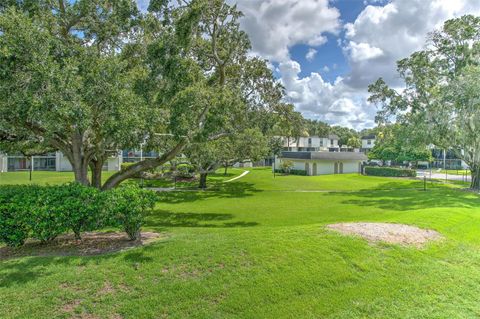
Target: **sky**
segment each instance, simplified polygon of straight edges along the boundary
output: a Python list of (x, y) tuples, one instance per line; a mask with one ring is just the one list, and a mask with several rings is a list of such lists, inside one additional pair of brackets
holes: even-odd
[[(441, 27), (445, 20), (467, 14), (480, 15), (480, 0), (227, 0), (231, 4), (236, 3), (244, 15), (241, 21), (241, 28), (247, 32), (252, 43), (252, 53), (269, 60), (276, 76), (286, 89), (287, 101), (291, 103), (307, 118), (320, 120), (333, 125), (341, 125), (359, 130), (375, 126), (374, 119), (377, 109), (367, 101), (368, 95), (367, 86), (381, 77), (394, 87), (401, 87), (402, 83), (396, 71), (396, 62), (416, 51), (424, 48), (428, 33)], [(148, 6), (148, 0), (137, 0), (142, 10)]]

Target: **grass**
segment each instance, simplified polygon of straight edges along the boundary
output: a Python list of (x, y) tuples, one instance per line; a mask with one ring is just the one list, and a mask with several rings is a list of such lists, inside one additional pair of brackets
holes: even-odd
[[(3, 318), (68, 318), (72, 316), (98, 318), (408, 318), (475, 318), (480, 316), (478, 297), (480, 293), (480, 198), (475, 194), (458, 191), (451, 185), (435, 184), (425, 192), (420, 190), (421, 182), (416, 180), (344, 175), (311, 177), (291, 176), (273, 176), (268, 169), (254, 169), (251, 173), (236, 181), (225, 184), (218, 182), (209, 191), (184, 191), (161, 193), (155, 212), (148, 217), (146, 229), (164, 233), (167, 239), (146, 247), (98, 257), (31, 257), (3, 261), (0, 265), (0, 307)], [(445, 238), (443, 242), (431, 244), (422, 250), (385, 244), (370, 244), (358, 238), (341, 236), (323, 229), (325, 224), (343, 221), (375, 221), (405, 223), (438, 230)]]
[(461, 170), (455, 170), (451, 169), (443, 170), (445, 169), (438, 170), (434, 169), (435, 174), (436, 173), (440, 173), (445, 174), (447, 171), (447, 174), (452, 175), (465, 175), (470, 176), (471, 174), (470, 170), (466, 169), (468, 170), (463, 169)]
[[(32, 180), (30, 181), (29, 175), (29, 171), (19, 171), (17, 172), (6, 172), (0, 173), (0, 185), (13, 184), (36, 184), (40, 185), (53, 184), (60, 184), (70, 182), (74, 180), (74, 176), (73, 172), (59, 172), (37, 171), (32, 172)], [(103, 172), (102, 177), (104, 180), (113, 174), (115, 172)]]

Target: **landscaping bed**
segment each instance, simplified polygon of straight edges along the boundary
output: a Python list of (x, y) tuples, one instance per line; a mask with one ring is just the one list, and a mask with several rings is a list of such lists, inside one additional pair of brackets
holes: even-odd
[(37, 240), (28, 240), (22, 247), (16, 248), (5, 246), (0, 248), (0, 260), (28, 256), (89, 256), (98, 255), (115, 252), (146, 245), (165, 238), (163, 234), (152, 232), (142, 232), (140, 238), (134, 241), (130, 240), (125, 232), (88, 232), (83, 234), (81, 240), (76, 240), (73, 234), (62, 235), (47, 243), (43, 243)]

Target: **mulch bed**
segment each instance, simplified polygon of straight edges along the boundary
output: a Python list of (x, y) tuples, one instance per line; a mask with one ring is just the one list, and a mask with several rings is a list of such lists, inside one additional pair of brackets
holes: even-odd
[(18, 248), (4, 247), (0, 247), (0, 260), (28, 256), (89, 256), (100, 255), (113, 252), (121, 251), (132, 248), (146, 245), (165, 238), (166, 235), (152, 232), (142, 232), (141, 239), (132, 242), (124, 232), (90, 232), (82, 234), (82, 240), (76, 240), (72, 234), (64, 235), (58, 237), (51, 242), (46, 243), (42, 243), (36, 240), (28, 240), (23, 246)]
[(443, 238), (441, 234), (433, 230), (423, 229), (413, 226), (401, 224), (387, 223), (363, 223), (342, 223), (327, 225), (327, 229), (333, 230), (345, 235), (356, 235), (361, 237), (370, 242), (383, 242), (408, 246), (414, 246), (421, 249), (427, 242), (439, 240)]

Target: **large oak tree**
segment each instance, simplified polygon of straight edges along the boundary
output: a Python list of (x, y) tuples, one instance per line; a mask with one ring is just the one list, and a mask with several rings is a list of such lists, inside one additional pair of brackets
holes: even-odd
[[(22, 149), (26, 141), (34, 141), (46, 150), (57, 149), (63, 152), (71, 163), (78, 182), (108, 189), (141, 172), (161, 165), (177, 156), (190, 143), (204, 143), (237, 133), (238, 127), (247, 126), (251, 118), (276, 112), (283, 94), (263, 60), (247, 56), (251, 45), (247, 36), (239, 27), (240, 11), (220, 0), (165, 1), (151, 0), (148, 14), (140, 14), (133, 0), (78, 0), (73, 2), (61, 0), (43, 0), (39, 1), (11, 1), (0, 5), (0, 144), (9, 149)], [(162, 150), (158, 157), (143, 160), (115, 174), (101, 186), (101, 168), (105, 160), (120, 149), (133, 148), (142, 144), (148, 149)], [(89, 166), (92, 172), (91, 179), (87, 175)]]
[(399, 74), (406, 84), (404, 89), (391, 89), (381, 78), (369, 87), (371, 101), (379, 104), (382, 108), (378, 115), (377, 120), (382, 123), (394, 120), (408, 127), (409, 135), (424, 145), (432, 144), (443, 149), (451, 149), (463, 160), (469, 165), (472, 176), (471, 189), (480, 190), (480, 135), (478, 131), (480, 124), (480, 83), (478, 79), (480, 75), (480, 18), (471, 15), (467, 15), (462, 17), (446, 21), (441, 29), (430, 34), (426, 49), (414, 53), (409, 57), (398, 62), (398, 68)]

